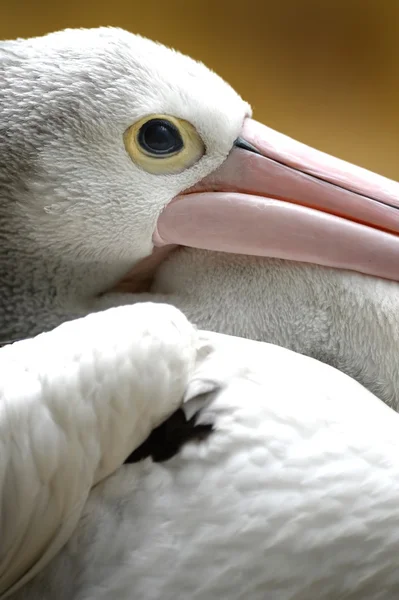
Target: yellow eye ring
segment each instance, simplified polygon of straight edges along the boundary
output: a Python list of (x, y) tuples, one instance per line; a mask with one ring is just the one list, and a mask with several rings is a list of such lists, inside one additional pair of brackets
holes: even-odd
[(194, 165), (205, 153), (205, 146), (196, 129), (187, 121), (163, 114), (156, 114), (145, 117), (129, 127), (124, 134), (124, 141), (125, 147), (132, 160), (144, 170), (150, 173), (162, 175), (179, 173)]

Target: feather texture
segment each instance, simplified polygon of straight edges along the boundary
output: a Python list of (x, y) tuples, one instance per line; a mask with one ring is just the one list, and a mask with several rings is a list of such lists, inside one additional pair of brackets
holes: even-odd
[(185, 598), (196, 600), (270, 600), (333, 600), (392, 600), (399, 595), (399, 577), (396, 558), (399, 548), (399, 526), (397, 508), (399, 489), (398, 415), (352, 379), (330, 367), (284, 349), (247, 340), (204, 333), (214, 349), (196, 372), (195, 380), (214, 381), (221, 389), (201, 414), (198, 423), (214, 423), (214, 432), (202, 442), (190, 442), (168, 462), (154, 463), (149, 458), (134, 465), (126, 465), (92, 491), (77, 530), (59, 556), (27, 588), (16, 595), (15, 600), (104, 600), (110, 598), (151, 600)]
[(67, 540), (76, 526), (91, 488), (118, 468), (130, 453), (144, 441), (153, 429), (159, 425), (181, 405), (196, 366), (201, 344), (194, 328), (178, 310), (170, 306), (147, 303), (113, 309), (64, 324), (52, 332), (0, 349), (0, 455), (0, 511), (1, 534), (0, 557), (0, 597), (15, 583), (20, 584), (42, 568)]

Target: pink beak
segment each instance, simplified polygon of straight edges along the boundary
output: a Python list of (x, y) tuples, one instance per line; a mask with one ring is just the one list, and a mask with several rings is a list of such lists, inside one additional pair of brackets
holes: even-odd
[(160, 215), (153, 240), (156, 247), (173, 244), (224, 252), (286, 259), (350, 270), (399, 281), (399, 184), (299, 143), (251, 119), (246, 119), (242, 131), (226, 161), (214, 172), (188, 191), (174, 199)]

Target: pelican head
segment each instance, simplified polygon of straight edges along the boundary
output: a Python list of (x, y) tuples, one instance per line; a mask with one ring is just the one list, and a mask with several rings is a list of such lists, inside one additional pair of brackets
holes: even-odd
[[(68, 30), (33, 39), (2, 42), (0, 49), (2, 71), (0, 191), (2, 223), (13, 223), (20, 235), (10, 246), (24, 247), (59, 266), (62, 271), (85, 272), (84, 293), (102, 291), (127, 268), (152, 252), (155, 246), (178, 244), (198, 248), (305, 261), (364, 272), (393, 279), (399, 279), (399, 205), (397, 184), (304, 146), (252, 120), (251, 109), (229, 85), (202, 64), (161, 45), (119, 29), (101, 28), (88, 30)], [(101, 263), (104, 277), (89, 285), (90, 268), (97, 272)]]

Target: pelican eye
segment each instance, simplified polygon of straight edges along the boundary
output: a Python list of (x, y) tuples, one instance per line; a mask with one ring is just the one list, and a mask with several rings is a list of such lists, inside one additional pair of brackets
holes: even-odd
[(141, 147), (147, 154), (160, 157), (168, 156), (182, 150), (184, 145), (182, 138), (178, 129), (173, 123), (165, 119), (151, 119), (144, 124), (140, 129), (138, 133), (138, 142)]
[(125, 148), (133, 162), (144, 171), (157, 175), (168, 175), (180, 173), (193, 166), (205, 153), (205, 146), (201, 137), (193, 125), (187, 121), (173, 116), (160, 114), (153, 114), (141, 119), (129, 127), (124, 134), (124, 142)]

